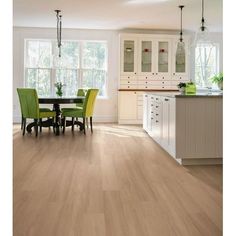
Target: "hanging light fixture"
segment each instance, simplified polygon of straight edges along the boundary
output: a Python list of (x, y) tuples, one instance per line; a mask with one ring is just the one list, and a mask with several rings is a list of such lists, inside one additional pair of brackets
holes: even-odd
[(180, 36), (177, 46), (176, 54), (180, 55), (181, 54), (185, 54), (185, 44), (183, 40), (183, 36), (182, 25), (182, 10), (184, 7), (185, 6), (181, 5), (179, 7), (181, 11), (181, 15), (180, 30)]
[(62, 19), (61, 21), (62, 15), (60, 14), (61, 12), (61, 10), (55, 10), (56, 14), (57, 22), (57, 42), (59, 53), (59, 57), (61, 57), (61, 44), (62, 46), (61, 42), (61, 38), (62, 32), (61, 34), (62, 30)]
[(193, 44), (192, 46), (195, 47), (198, 45), (199, 46), (205, 46), (206, 44), (210, 45), (214, 46), (213, 45), (210, 39), (209, 38), (209, 31), (207, 27), (205, 26), (204, 9), (204, 0), (202, 0), (202, 6), (201, 4), (202, 10), (201, 25), (197, 32), (196, 32)]

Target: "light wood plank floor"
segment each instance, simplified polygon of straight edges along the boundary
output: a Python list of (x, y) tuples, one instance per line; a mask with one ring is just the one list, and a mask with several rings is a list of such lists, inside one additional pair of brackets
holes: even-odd
[(76, 130), (73, 135), (68, 127), (65, 134), (57, 137), (47, 129), (43, 129), (43, 133), (36, 139), (34, 134), (22, 137), (19, 125), (15, 126), (13, 134), (14, 144), (14, 236), (166, 236), (170, 235), (189, 236), (213, 236), (222, 235), (222, 166), (206, 166), (184, 167), (179, 165), (144, 132), (141, 127), (133, 126), (121, 126), (112, 124), (95, 125), (93, 136), (89, 131), (86, 136)]

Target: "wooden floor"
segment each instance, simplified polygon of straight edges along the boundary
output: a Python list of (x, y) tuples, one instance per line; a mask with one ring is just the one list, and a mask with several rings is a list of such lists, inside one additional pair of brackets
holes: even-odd
[(169, 235), (190, 236), (213, 236), (222, 235), (222, 166), (214, 166), (183, 167), (178, 164), (150, 138), (139, 126), (121, 126), (110, 124), (104, 125), (95, 125), (93, 136), (89, 131), (86, 136), (76, 130), (73, 135), (68, 127), (64, 136), (56, 136), (46, 128), (36, 139), (33, 134), (22, 137), (19, 126), (14, 126), (14, 236), (165, 236)]

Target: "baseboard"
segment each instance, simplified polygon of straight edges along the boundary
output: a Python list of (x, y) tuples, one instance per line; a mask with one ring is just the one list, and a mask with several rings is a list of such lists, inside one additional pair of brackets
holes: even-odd
[(196, 159), (181, 159), (181, 164), (184, 165), (222, 165), (223, 163), (223, 159), (221, 158), (200, 158)]

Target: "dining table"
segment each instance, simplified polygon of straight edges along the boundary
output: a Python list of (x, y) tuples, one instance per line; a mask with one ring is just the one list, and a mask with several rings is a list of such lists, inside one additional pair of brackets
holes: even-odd
[[(54, 130), (56, 135), (60, 135), (60, 127), (62, 127), (61, 111), (60, 106), (62, 104), (72, 104), (81, 103), (85, 98), (85, 96), (61, 96), (63, 97), (55, 96), (52, 96), (48, 97), (39, 97), (38, 100), (39, 104), (52, 104), (53, 106), (53, 111), (57, 112), (56, 113), (56, 116), (54, 121), (52, 118), (48, 118), (48, 119), (41, 122), (40, 125), (42, 127), (50, 127), (52, 126)], [(34, 122), (30, 123), (29, 123), (26, 128), (27, 132), (30, 133), (32, 132), (32, 128), (37, 124)], [(85, 128), (82, 122), (76, 120), (75, 122), (74, 120), (74, 124), (80, 126), (80, 130), (82, 130)], [(66, 126), (70, 126), (72, 125), (72, 121), (66, 121)]]

